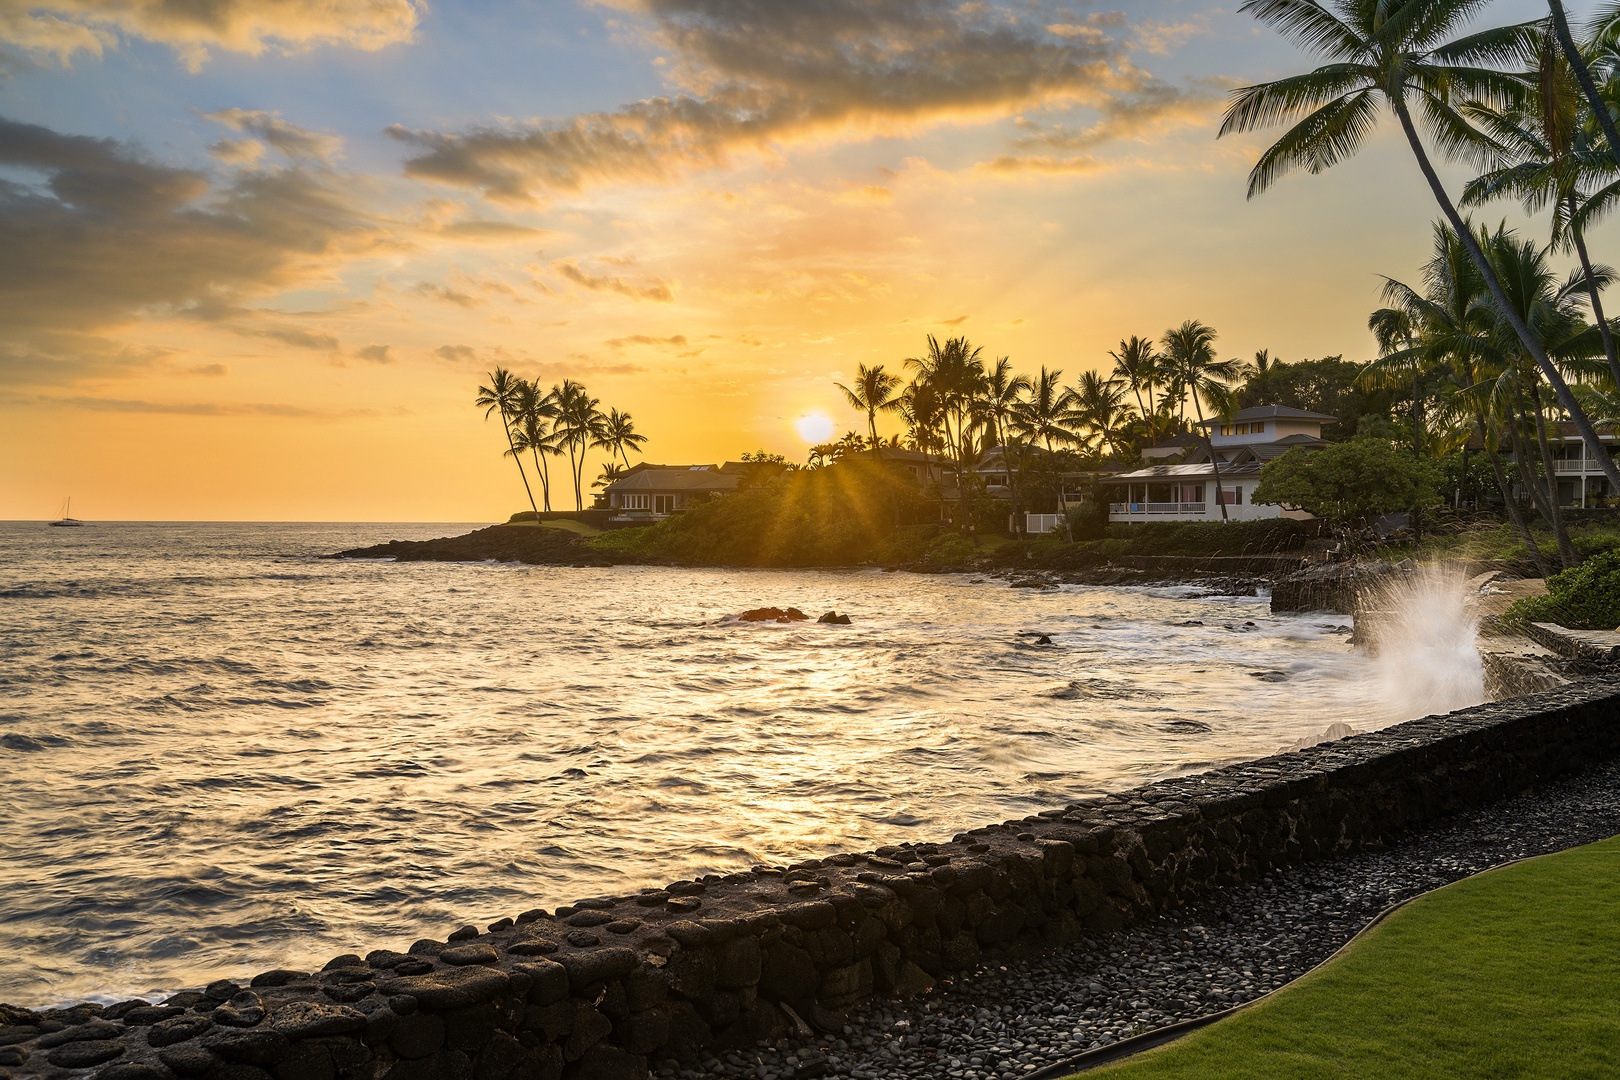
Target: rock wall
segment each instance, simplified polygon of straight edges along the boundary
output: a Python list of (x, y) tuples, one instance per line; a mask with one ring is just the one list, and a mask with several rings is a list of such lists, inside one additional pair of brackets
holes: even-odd
[(105, 1080), (351, 1080), (613, 1080), (644, 1077), (649, 1062), (742, 1044), (803, 1024), (836, 1029), (846, 1009), (876, 994), (915, 995), (997, 956), (1035, 951), (1176, 906), (1201, 891), (1254, 879), (1271, 868), (1374, 846), (1419, 823), (1517, 792), (1620, 753), (1620, 681), (1594, 680), (1528, 698), (1496, 703), (1198, 775), (1177, 778), (958, 836), (949, 843), (903, 845), (673, 884), (630, 896), (596, 898), (418, 942), (409, 951), (337, 956), (320, 972), (268, 971), (244, 987), (225, 981), (157, 1003), (133, 1002), (36, 1013), (0, 1005), (0, 1074)]

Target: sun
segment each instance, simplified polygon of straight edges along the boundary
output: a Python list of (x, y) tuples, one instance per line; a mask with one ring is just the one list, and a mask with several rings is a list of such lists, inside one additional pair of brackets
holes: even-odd
[(830, 439), (834, 431), (834, 421), (823, 412), (814, 411), (805, 414), (794, 421), (794, 426), (800, 438), (808, 444), (814, 445), (825, 442)]

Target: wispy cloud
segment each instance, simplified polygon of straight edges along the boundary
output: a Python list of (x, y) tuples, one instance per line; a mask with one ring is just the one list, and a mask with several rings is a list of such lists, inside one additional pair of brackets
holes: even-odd
[(371, 51), (412, 39), (418, 23), (421, 5), (412, 0), (204, 0), (7, 0), (0, 4), (0, 41), (65, 63), (79, 52), (99, 56), (128, 36), (172, 46), (188, 69), (199, 70), (213, 48), (257, 55), (269, 49), (292, 52), (329, 44)]
[(259, 416), (304, 419), (333, 420), (404, 414), (405, 410), (386, 410), (370, 408), (326, 409), (279, 403), (189, 402), (169, 402), (90, 396), (32, 396), (5, 395), (0, 402), (6, 405), (72, 409), (99, 412), (210, 417)]
[(278, 114), (264, 111), (232, 108), (203, 114), (207, 118), (240, 133), (250, 135), (295, 160), (306, 160), (328, 163), (342, 150), (342, 140), (337, 137), (309, 130), (283, 120)]
[(673, 300), (673, 292), (669, 283), (655, 279), (646, 284), (635, 284), (617, 276), (592, 274), (582, 269), (575, 260), (559, 260), (551, 264), (551, 269), (567, 280), (588, 290), (613, 292), (639, 300), (666, 302)]
[(445, 132), (390, 128), (390, 134), (416, 148), (406, 167), (411, 175), (479, 189), (492, 198), (523, 203), (547, 192), (569, 192), (606, 181), (663, 181), (691, 169), (721, 164), (739, 152), (763, 151), (809, 138), (862, 138), (949, 122), (1003, 116), (1010, 110), (1056, 104), (1103, 104), (1140, 86), (1145, 77), (1123, 63), (1126, 48), (1095, 23), (1056, 23), (1019, 9), (950, 0), (821, 0), (815, 4), (768, 0), (627, 0), (617, 6), (646, 19), (645, 34), (670, 54), (673, 92), (606, 111), (526, 124)]

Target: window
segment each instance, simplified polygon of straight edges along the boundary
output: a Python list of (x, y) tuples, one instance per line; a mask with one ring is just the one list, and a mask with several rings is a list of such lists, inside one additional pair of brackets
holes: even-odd
[(1220, 428), (1220, 434), (1224, 436), (1252, 434), (1263, 434), (1265, 430), (1265, 421), (1260, 421), (1235, 424), (1223, 424)]
[(645, 510), (650, 508), (650, 496), (646, 494), (623, 494), (619, 496), (621, 509), (638, 509)]
[(1196, 484), (1179, 484), (1177, 501), (1181, 503), (1204, 503), (1204, 486), (1201, 482)]
[(1242, 490), (1241, 486), (1227, 487), (1223, 484), (1220, 488), (1218, 503), (1222, 505), (1242, 505)]

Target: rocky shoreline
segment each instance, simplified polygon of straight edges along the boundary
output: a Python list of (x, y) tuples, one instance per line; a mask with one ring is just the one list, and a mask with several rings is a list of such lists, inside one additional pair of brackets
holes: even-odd
[(705, 1059), (687, 1068), (668, 1062), (653, 1073), (661, 1080), (780, 1080), (808, 1076), (870, 1080), (1016, 1080), (1133, 1035), (1230, 1009), (1286, 984), (1321, 963), (1389, 906), (1493, 867), (1620, 835), (1620, 763), (1606, 763), (1540, 790), (1434, 823), (1379, 849), (1273, 871), (1259, 882), (1229, 887), (1139, 925), (1067, 946), (1040, 957), (992, 965), (950, 981), (919, 1002), (875, 1001), (854, 1012), (836, 1036), (795, 1035)]

